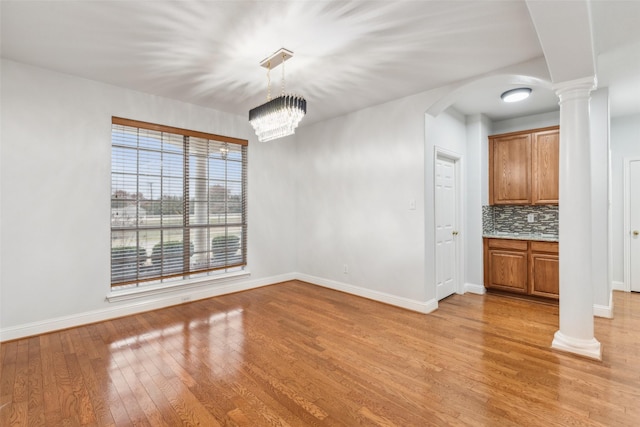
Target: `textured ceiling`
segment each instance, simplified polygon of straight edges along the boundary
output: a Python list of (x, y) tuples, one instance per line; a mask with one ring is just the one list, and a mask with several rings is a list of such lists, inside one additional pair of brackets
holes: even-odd
[[(265, 70), (258, 65), (261, 60), (282, 47), (294, 51), (294, 58), (286, 62), (286, 90), (306, 96), (310, 113), (303, 123), (311, 123), (540, 57), (542, 53), (525, 1), (277, 1), (5, 1), (1, 3), (2, 57), (120, 86), (242, 115), (265, 100), (267, 80)], [(484, 109), (497, 120), (514, 114), (500, 105), (483, 107), (483, 99), (491, 94), (471, 94), (459, 104), (460, 109)], [(603, 50), (612, 51), (625, 42), (624, 30), (601, 42)], [(542, 94), (545, 100), (535, 107), (539, 110), (556, 108), (553, 94)], [(281, 70), (281, 66), (270, 73), (274, 93), (280, 92)]]

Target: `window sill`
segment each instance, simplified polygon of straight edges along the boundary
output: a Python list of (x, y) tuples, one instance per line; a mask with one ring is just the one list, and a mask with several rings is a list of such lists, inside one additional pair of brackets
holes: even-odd
[(145, 287), (140, 287), (118, 291), (112, 291), (107, 294), (106, 299), (109, 302), (116, 302), (129, 300), (151, 296), (189, 290), (214, 284), (222, 283), (243, 277), (250, 276), (250, 272), (242, 270), (223, 274), (216, 276), (209, 276), (166, 283), (158, 285), (153, 285)]

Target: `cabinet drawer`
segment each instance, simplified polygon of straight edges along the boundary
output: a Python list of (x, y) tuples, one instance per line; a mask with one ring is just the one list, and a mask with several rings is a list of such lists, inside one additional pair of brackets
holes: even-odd
[(488, 247), (491, 249), (508, 249), (526, 251), (528, 250), (528, 242), (521, 240), (499, 239), (488, 239)]
[(559, 244), (556, 242), (552, 242), (530, 241), (531, 252), (540, 252), (558, 254), (559, 252)]

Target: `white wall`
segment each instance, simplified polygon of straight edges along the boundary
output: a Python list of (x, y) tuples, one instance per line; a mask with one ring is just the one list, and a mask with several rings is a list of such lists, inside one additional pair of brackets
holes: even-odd
[(461, 284), (466, 284), (465, 269), (467, 250), (466, 242), (469, 237), (466, 228), (466, 221), (468, 217), (468, 206), (466, 197), (468, 193), (467, 184), (467, 177), (468, 161), (475, 162), (475, 159), (468, 159), (467, 152), (466, 120), (464, 116), (451, 107), (435, 117), (426, 114), (425, 119), (426, 149), (425, 166), (426, 173), (425, 182), (426, 204), (425, 227), (426, 225), (425, 242), (426, 246), (427, 288), (435, 294), (436, 288), (435, 239), (435, 172), (436, 150), (451, 153), (460, 158), (458, 165), (460, 166), (459, 189), (462, 195), (461, 206), (462, 215), (459, 219), (459, 236), (458, 241), (460, 258), (459, 263), (462, 271), (458, 274)]
[(640, 115), (633, 115), (613, 118), (612, 117), (610, 134), (612, 179), (612, 208), (611, 212), (612, 222), (612, 271), (613, 281), (617, 287), (621, 287), (624, 280), (624, 189), (623, 162), (625, 157), (640, 157)]
[[(2, 263), (0, 278), (2, 339), (8, 339), (23, 333), (37, 333), (45, 322), (55, 320), (60, 327), (180, 302), (179, 296), (163, 296), (116, 303), (104, 301), (110, 286), (110, 146), (111, 116), (117, 116), (242, 138), (249, 139), (249, 235), (248, 262), (252, 277), (224, 283), (228, 290), (269, 283), (295, 270), (294, 241), (293, 163), (294, 144), (291, 139), (268, 145), (257, 144), (246, 118), (74, 77), (9, 61), (2, 60), (2, 87), (1, 174), (0, 227)], [(193, 298), (216, 293), (217, 284), (207, 284)]]
[(592, 231), (592, 261), (591, 265), (594, 299), (597, 315), (611, 318), (612, 312), (610, 305), (611, 293), (611, 281), (609, 271), (609, 244), (610, 240), (609, 229), (609, 100), (607, 87), (592, 92), (590, 104), (591, 148), (591, 209)]
[(531, 129), (541, 128), (559, 125), (560, 121), (559, 114), (559, 110), (550, 112), (533, 115), (524, 116), (515, 118), (492, 122), (491, 133), (493, 135)]
[[(423, 93), (301, 128), (297, 136), (298, 185), (296, 191), (298, 270), (306, 280), (354, 293), (424, 311), (433, 303), (434, 292), (426, 288), (425, 275), (429, 268), (425, 263), (424, 212), (432, 209), (431, 202), (425, 203), (424, 136), (424, 111), (436, 97), (433, 93)], [(410, 209), (410, 201), (415, 201), (415, 209)], [(348, 273), (344, 274), (344, 265), (348, 265)]]
[[(463, 241), (464, 283), (482, 285), (481, 206), (487, 199), (487, 170), (486, 139), (491, 124), (485, 116), (466, 119), (451, 108), (434, 118), (424, 113), (451, 90), (443, 87), (300, 128), (295, 136), (260, 145), (245, 118), (3, 60), (0, 228), (2, 263), (0, 274), (0, 339), (7, 339), (44, 328), (64, 327), (180, 302), (185, 292), (196, 298), (297, 278), (424, 312), (437, 308), (435, 297), (433, 171), (435, 146), (461, 154), (464, 192)], [(116, 303), (104, 301), (109, 288), (110, 124), (112, 115), (249, 139), (249, 278), (206, 284), (200, 289)], [(501, 123), (501, 130), (551, 125), (550, 115)]]
[(488, 204), (488, 138), (491, 122), (486, 116), (479, 114), (466, 117), (467, 128), (466, 189), (466, 222), (465, 287), (475, 292), (484, 292), (482, 225), (482, 206)]

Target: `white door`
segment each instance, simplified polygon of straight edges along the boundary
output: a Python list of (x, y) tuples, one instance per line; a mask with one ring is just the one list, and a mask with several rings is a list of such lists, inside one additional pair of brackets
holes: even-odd
[(438, 156), (436, 160), (435, 175), (435, 209), (436, 273), (437, 297), (439, 301), (457, 291), (457, 280), (456, 276), (457, 268), (457, 205), (456, 182), (456, 167), (455, 160)]
[(640, 160), (634, 160), (629, 163), (629, 220), (630, 230), (627, 231), (630, 233), (629, 259), (630, 273), (630, 287), (632, 291), (640, 292)]

